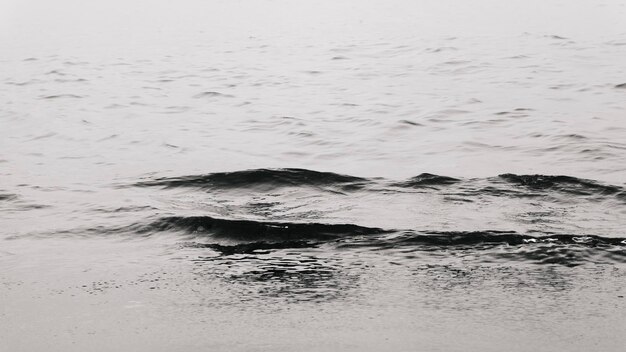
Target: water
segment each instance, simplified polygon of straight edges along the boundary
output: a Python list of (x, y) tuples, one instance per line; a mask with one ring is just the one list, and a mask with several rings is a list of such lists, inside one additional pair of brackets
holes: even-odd
[(369, 1), (185, 1), (174, 6), (166, 1), (86, 3), (71, 2), (5, 1), (0, 20), (0, 268), (0, 350), (247, 350), (504, 350), (519, 351), (588, 350), (621, 351), (624, 345), (626, 234), (626, 104), (626, 4), (622, 1), (473, 1)]

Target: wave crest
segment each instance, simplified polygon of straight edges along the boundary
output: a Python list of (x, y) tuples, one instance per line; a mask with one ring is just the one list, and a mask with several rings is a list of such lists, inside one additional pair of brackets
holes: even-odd
[(263, 240), (284, 241), (311, 240), (331, 240), (350, 235), (366, 235), (386, 233), (384, 229), (366, 227), (350, 224), (293, 223), (267, 222), (248, 220), (239, 220), (221, 219), (205, 216), (175, 217), (162, 218), (141, 229), (140, 232), (157, 231), (183, 231), (187, 233), (200, 234), (206, 233), (213, 236), (237, 240), (246, 240), (259, 241)]
[(303, 169), (297, 169), (289, 168), (285, 169), (258, 169), (230, 172), (214, 173), (202, 175), (196, 175), (167, 178), (160, 178), (150, 181), (138, 182), (133, 185), (143, 187), (155, 186), (167, 188), (190, 187), (207, 190), (224, 189), (251, 188), (261, 188), (267, 190), (283, 187), (294, 186), (340, 186), (348, 188), (360, 188), (370, 181), (366, 180), (368, 179), (352, 176), (343, 175), (329, 172), (321, 172)]

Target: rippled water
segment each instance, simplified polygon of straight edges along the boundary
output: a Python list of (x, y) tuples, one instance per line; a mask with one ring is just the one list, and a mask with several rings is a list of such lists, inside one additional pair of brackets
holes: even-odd
[(624, 344), (626, 236), (626, 4), (622, 1), (389, 1), (185, 1), (175, 6), (165, 1), (87, 3), (66, 2), (8, 1), (0, 17), (3, 48), (0, 63), (0, 259), (0, 350), (402, 350), (621, 351)]

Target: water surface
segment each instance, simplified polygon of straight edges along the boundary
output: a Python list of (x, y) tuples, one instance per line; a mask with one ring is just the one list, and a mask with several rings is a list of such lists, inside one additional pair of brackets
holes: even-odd
[(626, 104), (626, 7), (624, 1), (417, 1), (299, 1), (187, 1), (174, 5), (164, 1), (67, 2), (6, 1), (0, 23), (0, 213), (0, 348), (15, 351), (50, 350), (243, 350), (367, 350), (518, 351), (589, 350), (620, 351), (624, 343), (626, 235)]

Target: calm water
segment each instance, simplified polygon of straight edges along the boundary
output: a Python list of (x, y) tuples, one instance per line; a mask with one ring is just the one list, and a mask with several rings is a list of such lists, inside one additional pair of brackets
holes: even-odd
[(247, 351), (251, 350), (538, 351), (621, 351), (626, 342), (626, 60), (626, 1), (286, 1), (151, 1), (87, 3), (68, 1), (3, 1), (0, 31), (0, 350)]

